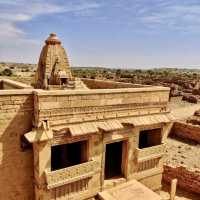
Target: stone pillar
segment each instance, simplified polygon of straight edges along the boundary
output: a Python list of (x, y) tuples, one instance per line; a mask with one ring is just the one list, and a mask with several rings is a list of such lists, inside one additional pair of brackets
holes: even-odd
[(163, 127), (162, 139), (162, 143), (166, 143), (168, 136), (170, 133), (171, 129), (173, 125), (173, 124), (171, 121), (170, 123), (166, 123)]
[(137, 137), (138, 133), (138, 129), (136, 129), (132, 128), (131, 130), (130, 128), (130, 133), (131, 133), (129, 137), (128, 144), (128, 151), (127, 155), (128, 157), (127, 172), (127, 178), (128, 180), (132, 178), (132, 176), (137, 170), (136, 155), (135, 151), (136, 151), (138, 139)]
[(175, 200), (176, 193), (177, 183), (177, 179), (173, 179), (171, 182), (171, 187), (170, 196), (170, 200)]
[(51, 169), (51, 145), (49, 141), (45, 141), (45, 142), (34, 143), (33, 145), (34, 151), (34, 167), (35, 185), (35, 200), (47, 200), (51, 199), (50, 196), (50, 191), (47, 190), (46, 183), (45, 174), (45, 170), (50, 171)]

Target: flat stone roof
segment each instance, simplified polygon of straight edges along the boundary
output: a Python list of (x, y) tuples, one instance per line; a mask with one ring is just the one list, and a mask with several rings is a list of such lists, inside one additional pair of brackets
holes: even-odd
[(99, 196), (104, 200), (161, 200), (161, 197), (157, 194), (139, 182), (135, 180), (133, 180), (113, 188), (99, 193)]

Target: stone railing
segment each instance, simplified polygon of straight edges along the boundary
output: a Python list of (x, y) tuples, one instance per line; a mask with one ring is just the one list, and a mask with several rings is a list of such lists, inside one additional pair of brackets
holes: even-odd
[(87, 179), (83, 179), (69, 184), (57, 187), (52, 189), (51, 192), (52, 199), (61, 199), (59, 198), (67, 199), (72, 198), (73, 200), (72, 196), (77, 195), (81, 195), (82, 192), (83, 194), (83, 192), (88, 190), (88, 183), (90, 178), (85, 178)]
[(166, 145), (162, 144), (160, 145), (159, 145), (147, 148), (141, 149), (137, 148), (136, 151), (137, 160), (138, 162), (142, 162), (153, 159), (159, 158), (163, 156), (165, 152), (165, 146)]
[(146, 160), (138, 163), (137, 173), (138, 172), (139, 172), (151, 169), (158, 167), (159, 163), (159, 158), (154, 158), (152, 159)]
[(90, 161), (85, 163), (73, 166), (58, 170), (49, 172), (46, 171), (45, 174), (46, 174), (47, 188), (50, 189), (64, 185), (71, 183), (76, 182), (83, 179), (86, 179), (93, 176), (99, 169), (98, 166), (98, 162), (94, 161)]

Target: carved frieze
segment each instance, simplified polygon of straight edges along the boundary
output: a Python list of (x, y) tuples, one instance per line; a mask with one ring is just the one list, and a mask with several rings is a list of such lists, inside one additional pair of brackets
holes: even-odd
[(159, 158), (153, 158), (155, 159), (150, 159), (139, 163), (138, 166), (138, 170), (137, 171), (139, 172), (151, 169), (158, 167), (159, 162)]
[(52, 200), (55, 199), (55, 200), (58, 199), (63, 198), (67, 199), (72, 196), (75, 195), (81, 195), (79, 194), (87, 190), (88, 190), (88, 183), (90, 178), (85, 178), (87, 179), (80, 180), (76, 182), (58, 187), (52, 189), (51, 192), (51, 198)]

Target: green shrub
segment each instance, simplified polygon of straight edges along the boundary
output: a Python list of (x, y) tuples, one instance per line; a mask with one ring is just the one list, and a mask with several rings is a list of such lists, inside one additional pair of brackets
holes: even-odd
[(13, 75), (13, 71), (11, 69), (7, 68), (5, 69), (1, 72), (3, 76), (12, 76)]

